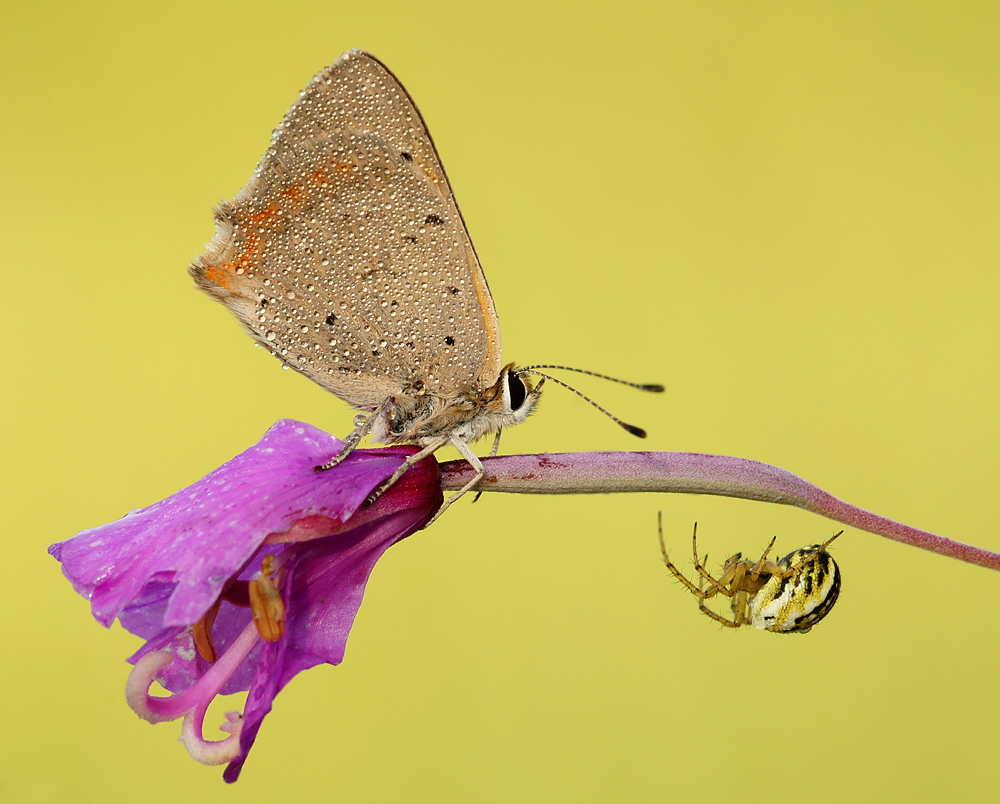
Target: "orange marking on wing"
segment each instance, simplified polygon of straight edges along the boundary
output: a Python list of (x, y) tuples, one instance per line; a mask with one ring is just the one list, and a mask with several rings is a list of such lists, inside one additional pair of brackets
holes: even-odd
[(421, 165), (421, 169), (425, 176), (431, 180), (433, 184), (438, 185), (441, 183), (439, 177), (434, 173), (427, 169), (425, 166)]
[(293, 206), (297, 206), (306, 200), (308, 195), (305, 189), (301, 183), (295, 182), (281, 192), (281, 195), (290, 202)]
[[(254, 213), (251, 217), (251, 222), (257, 227), (265, 228), (270, 225), (279, 211), (278, 205), (271, 201), (268, 206), (259, 212)], [(248, 240), (255, 234), (251, 229), (248, 233)], [(285, 190), (283, 194), (288, 194), (291, 192)]]
[(210, 266), (204, 272), (204, 277), (211, 283), (228, 290), (230, 287), (230, 280), (231, 266), (225, 266), (221, 268), (216, 266)]
[(239, 274), (251, 271), (259, 262), (258, 258), (261, 244), (261, 236), (254, 230), (248, 230), (246, 236), (246, 241), (244, 249), (238, 258), (234, 263), (235, 267), (233, 274)]
[(281, 211), (280, 207), (272, 202), (265, 208), (248, 216), (249, 225), (242, 223), (237, 227), (242, 235), (242, 243), (238, 244), (239, 238), (232, 245), (236, 255), (231, 261), (205, 267), (202, 273), (205, 279), (220, 288), (231, 291), (241, 275), (251, 273), (259, 267), (262, 248), (262, 232), (274, 226), (274, 221)]

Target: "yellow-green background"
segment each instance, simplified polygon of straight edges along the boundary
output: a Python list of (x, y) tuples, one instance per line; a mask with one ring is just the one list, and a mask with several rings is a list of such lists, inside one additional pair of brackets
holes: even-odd
[(190, 759), (178, 743), (179, 723), (149, 727), (127, 709), (122, 692), (135, 637), (98, 627), (44, 549), (50, 544), (169, 495), (255, 442), (275, 419), (292, 416), (344, 435), (352, 417), (346, 406), (253, 347), (222, 308), (195, 292), (184, 270), (212, 234), (212, 204), (242, 187), (285, 111), (311, 76), (351, 46), (371, 49), (400, 76), (428, 118), (495, 294), (507, 360), (564, 363), (668, 385), (667, 395), (649, 396), (584, 378), (578, 385), (651, 436), (638, 443), (568, 393), (548, 388), (539, 414), (504, 437), (504, 452), (648, 449), (717, 452), (775, 463), (858, 505), (944, 535), (998, 550), (998, 214), (1000, 210), (1000, 13), (995, 3), (780, 2), (552, 3), (8, 3), (0, 14), (4, 388), (2, 461), (5, 628), (0, 666), (0, 801), (643, 801), (774, 797), (815, 801), (995, 801), (999, 575), (851, 530), (834, 547), (845, 577), (840, 605), (807, 637), (724, 631), (706, 619), (660, 563), (655, 513), (662, 508), (668, 541), (685, 565), (693, 521), (714, 561), (734, 551), (758, 552), (775, 533), (781, 552), (833, 533), (833, 523), (782, 507), (696, 497), (483, 497), (390, 551), (374, 573), (342, 666), (308, 671), (280, 695), (235, 789)]

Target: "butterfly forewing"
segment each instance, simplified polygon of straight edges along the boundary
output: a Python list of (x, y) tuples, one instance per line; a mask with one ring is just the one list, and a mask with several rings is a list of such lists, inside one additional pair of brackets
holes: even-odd
[(442, 395), (494, 385), (500, 372), (500, 341), (492, 298), (436, 151), (416, 107), (394, 76), (372, 56), (354, 50), (311, 81), (278, 129), (250, 182), (231, 203), (218, 207), (216, 236), (190, 270), (202, 288), (227, 305), (256, 340), (289, 365), (356, 407), (371, 411), (389, 397), (420, 386)]

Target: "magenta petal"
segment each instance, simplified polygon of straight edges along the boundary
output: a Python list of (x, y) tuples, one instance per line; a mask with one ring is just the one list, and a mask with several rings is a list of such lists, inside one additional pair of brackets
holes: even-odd
[(355, 452), (351, 459), (330, 472), (313, 472), (312, 467), (328, 460), (339, 451), (342, 442), (312, 426), (289, 420), (277, 421), (260, 442), (202, 479), (157, 504), (132, 512), (119, 521), (84, 531), (72, 539), (50, 546), (50, 553), (63, 563), (63, 571), (80, 594), (90, 599), (95, 618), (107, 627), (128, 605), (136, 602), (149, 584), (174, 584), (159, 627), (191, 624), (197, 621), (218, 597), (224, 584), (245, 566), (268, 534), (286, 530), (305, 515), (317, 514), (343, 521), (352, 515), (375, 487), (396, 469), (405, 456), (389, 451)]
[(290, 585), (291, 595), (287, 605), (290, 630), (287, 636), (288, 647), (279, 688), (284, 686), (295, 674), (318, 663), (339, 664), (343, 659), (347, 639), (363, 597), (369, 577), (377, 561), (389, 547), (422, 525), (423, 512), (419, 509), (407, 509), (335, 538), (342, 543), (331, 550), (323, 541), (313, 543), (299, 555), (294, 571), (294, 582)]
[(248, 754), (254, 743), (265, 716), (271, 711), (272, 703), (280, 688), (275, 670), (282, 662), (285, 651), (284, 639), (277, 642), (265, 644), (258, 663), (256, 676), (248, 694), (244, 710), (242, 730), (240, 736), (240, 754), (229, 762), (223, 774), (223, 778), (226, 783), (234, 783), (239, 777)]
[(429, 470), (420, 464), (378, 502), (385, 506), (385, 515), (357, 528), (308, 543), (298, 549), (287, 567), (289, 573), (285, 600), (288, 629), (280, 641), (264, 645), (247, 699), (240, 741), (241, 754), (226, 767), (223, 780), (231, 783), (237, 779), (263, 719), (270, 711), (274, 697), (298, 673), (320, 663), (339, 664), (343, 659), (348, 636), (361, 603), (367, 582), (376, 563), (388, 548), (421, 527), (440, 504), (435, 485), (420, 475)]

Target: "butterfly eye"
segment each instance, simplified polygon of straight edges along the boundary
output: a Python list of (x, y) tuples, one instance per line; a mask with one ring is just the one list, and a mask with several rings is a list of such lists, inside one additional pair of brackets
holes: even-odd
[(517, 374), (508, 371), (506, 380), (507, 382), (506, 392), (508, 407), (511, 412), (516, 411), (524, 404), (527, 394), (527, 389), (524, 383)]

